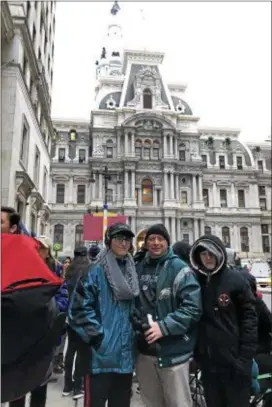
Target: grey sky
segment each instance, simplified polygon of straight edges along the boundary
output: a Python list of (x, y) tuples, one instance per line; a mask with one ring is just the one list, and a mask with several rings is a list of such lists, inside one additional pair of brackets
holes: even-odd
[[(209, 126), (231, 127), (241, 129), (241, 139), (250, 141), (265, 140), (271, 131), (271, 2), (167, 2), (130, 2), (119, 2), (124, 23), (124, 37), (126, 48), (142, 48), (165, 51), (164, 71), (167, 82), (179, 82), (188, 84), (186, 100), (196, 116), (200, 117), (200, 125)], [(93, 105), (95, 78), (95, 62), (100, 56), (110, 12), (113, 2), (58, 2), (56, 20), (55, 57), (52, 118), (88, 119)], [(140, 9), (144, 9), (145, 21), (141, 17)]]

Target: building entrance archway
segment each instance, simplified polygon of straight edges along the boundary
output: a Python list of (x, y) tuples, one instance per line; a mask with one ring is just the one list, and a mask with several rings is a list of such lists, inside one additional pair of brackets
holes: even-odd
[(147, 230), (148, 229), (144, 229), (142, 230), (137, 234), (136, 239), (136, 249), (139, 250), (142, 246), (144, 242), (145, 237)]

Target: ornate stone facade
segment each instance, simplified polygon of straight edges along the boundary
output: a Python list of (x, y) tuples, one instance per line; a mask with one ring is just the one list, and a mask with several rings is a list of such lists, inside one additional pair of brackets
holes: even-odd
[[(235, 130), (200, 128), (196, 117), (184, 99), (185, 85), (167, 85), (161, 73), (163, 54), (135, 50), (120, 52), (120, 76), (112, 78), (113, 63), (108, 56), (98, 63), (98, 68), (95, 109), (91, 112), (91, 123), (83, 122), (56, 121), (54, 125), (57, 132), (51, 169), (52, 180), (51, 199), (51, 232), (54, 241), (54, 228), (62, 226), (64, 254), (70, 254), (83, 238), (80, 232), (84, 214), (89, 210), (101, 210), (105, 198), (103, 170), (107, 164), (111, 177), (108, 181), (108, 195), (109, 211), (125, 214), (137, 236), (147, 227), (157, 222), (164, 223), (170, 232), (172, 242), (184, 239), (191, 243), (204, 233), (215, 233), (228, 245), (236, 249), (242, 257), (259, 257), (270, 256), (271, 238), (271, 154), (269, 141), (246, 145), (239, 140), (239, 132)], [(71, 129), (77, 132), (76, 141), (69, 138)], [(84, 160), (78, 161), (83, 149), (86, 153)]]

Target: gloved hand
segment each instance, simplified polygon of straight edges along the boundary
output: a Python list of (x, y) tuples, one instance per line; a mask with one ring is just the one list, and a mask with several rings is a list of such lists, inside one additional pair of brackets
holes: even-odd
[(146, 330), (148, 330), (150, 327), (148, 323), (147, 316), (144, 312), (143, 309), (134, 309), (131, 316), (131, 321), (133, 328), (135, 332), (140, 334), (144, 334)]

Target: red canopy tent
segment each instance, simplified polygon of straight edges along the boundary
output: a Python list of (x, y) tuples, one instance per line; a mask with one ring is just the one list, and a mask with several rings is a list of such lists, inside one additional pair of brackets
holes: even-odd
[[(84, 240), (93, 241), (102, 241), (103, 239), (103, 217), (99, 216), (94, 216), (91, 214), (86, 214), (84, 215), (83, 224), (83, 238)], [(107, 218), (107, 222), (108, 226), (110, 226), (116, 223), (127, 223), (127, 217), (118, 215), (116, 216)]]

